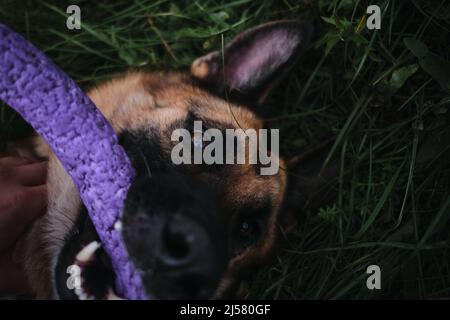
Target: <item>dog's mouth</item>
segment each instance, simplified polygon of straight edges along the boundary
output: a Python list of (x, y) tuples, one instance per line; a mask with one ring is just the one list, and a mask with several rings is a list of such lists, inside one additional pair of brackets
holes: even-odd
[(55, 281), (56, 291), (59, 299), (70, 300), (111, 300), (122, 299), (116, 294), (115, 283), (116, 277), (111, 265), (109, 257), (102, 247), (98, 236), (85, 208), (83, 208), (74, 227), (65, 240), (64, 245), (58, 257), (55, 272)]
[[(135, 179), (129, 191), (122, 215), (123, 228), (116, 224), (114, 228), (120, 228), (130, 259), (140, 273), (144, 290), (152, 297), (158, 299), (207, 299), (212, 297), (220, 282), (229, 262), (227, 246), (226, 229), (220, 217), (211, 188), (190, 179), (190, 186), (183, 175), (152, 172), (152, 179), (145, 177)], [(63, 246), (57, 258), (54, 276), (57, 298), (62, 299), (119, 299), (115, 285), (116, 277), (108, 255), (101, 246), (101, 242), (85, 207), (82, 206), (76, 222), (71, 232), (65, 237)]]

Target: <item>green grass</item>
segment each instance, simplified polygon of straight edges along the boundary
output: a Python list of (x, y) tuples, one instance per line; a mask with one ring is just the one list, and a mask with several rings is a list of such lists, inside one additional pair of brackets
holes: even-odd
[[(313, 11), (322, 17), (322, 34), (320, 39), (272, 96), (269, 102), (280, 111), (271, 124), (281, 128), (283, 150), (286, 155), (294, 154), (309, 145), (314, 145), (331, 136), (337, 138), (332, 152), (343, 160), (336, 202), (318, 212), (302, 212), (298, 228), (284, 239), (281, 252), (275, 261), (242, 283), (236, 295), (243, 298), (333, 299), (412, 298), (450, 297), (450, 114), (449, 110), (450, 6), (447, 1), (394, 1), (324, 0), (315, 2)], [(84, 88), (127, 68), (144, 65), (151, 68), (184, 68), (196, 57), (221, 46), (222, 38), (226, 41), (242, 30), (259, 23), (281, 18), (298, 18), (304, 14), (306, 6), (292, 0), (274, 1), (178, 1), (176, 5), (166, 1), (144, 0), (116, 2), (98, 1), (69, 1), (82, 9), (82, 31), (68, 31), (65, 27), (65, 5), (63, 1), (48, 2), (3, 0), (0, 6), (0, 20), (23, 34), (46, 53)], [(0, 149), (9, 141), (27, 134), (29, 128), (5, 105), (0, 107)], [(377, 31), (366, 30), (364, 20), (365, 10), (369, 4), (378, 4), (382, 10), (382, 29)], [(374, 263), (382, 268), (382, 290), (369, 291), (366, 287), (366, 267)]]

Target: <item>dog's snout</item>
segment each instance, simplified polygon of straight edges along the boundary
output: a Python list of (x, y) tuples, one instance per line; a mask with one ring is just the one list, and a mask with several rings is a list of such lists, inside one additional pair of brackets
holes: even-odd
[(124, 240), (132, 260), (140, 271), (146, 291), (151, 296), (162, 299), (206, 299), (212, 296), (227, 265), (226, 235), (219, 218), (217, 206), (211, 189), (205, 184), (190, 177), (173, 172), (162, 172), (154, 171), (151, 178), (144, 176), (137, 176), (128, 194), (123, 217), (123, 231)]

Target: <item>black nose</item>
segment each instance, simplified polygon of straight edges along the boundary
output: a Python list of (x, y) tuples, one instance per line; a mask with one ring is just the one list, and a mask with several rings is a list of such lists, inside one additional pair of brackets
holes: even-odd
[(177, 214), (168, 220), (165, 225), (161, 234), (162, 239), (160, 240), (161, 248), (159, 259), (161, 263), (165, 264), (169, 268), (176, 268), (183, 267), (192, 263), (202, 255), (204, 255), (208, 249), (208, 243), (209, 237), (203, 228), (199, 224), (188, 218)]
[(171, 285), (175, 287), (180, 291), (180, 295), (194, 299), (209, 298), (216, 283), (221, 273), (221, 264), (217, 255), (216, 248), (212, 245), (210, 236), (205, 229), (198, 223), (190, 218), (180, 214), (176, 214), (168, 219), (161, 233), (160, 250), (157, 258), (161, 267), (170, 279)]

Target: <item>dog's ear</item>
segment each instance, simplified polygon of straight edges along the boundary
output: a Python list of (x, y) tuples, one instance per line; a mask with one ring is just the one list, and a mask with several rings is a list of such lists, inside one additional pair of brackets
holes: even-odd
[(215, 51), (197, 59), (191, 64), (191, 73), (193, 77), (198, 79), (221, 95), (249, 102), (256, 106), (262, 104), (274, 85), (286, 72), (303, 50), (308, 47), (313, 37), (314, 27), (312, 22), (303, 22), (287, 20), (282, 20), (268, 23), (254, 27), (240, 34), (225, 46), (223, 50)]
[(334, 156), (328, 158), (332, 141), (327, 141), (299, 156), (296, 156), (287, 161), (288, 179), (288, 185), (284, 201), (284, 207), (279, 222), (282, 228), (288, 231), (292, 229), (297, 223), (302, 214), (307, 210), (315, 211), (331, 202), (337, 196), (337, 181), (341, 167), (340, 157)]

